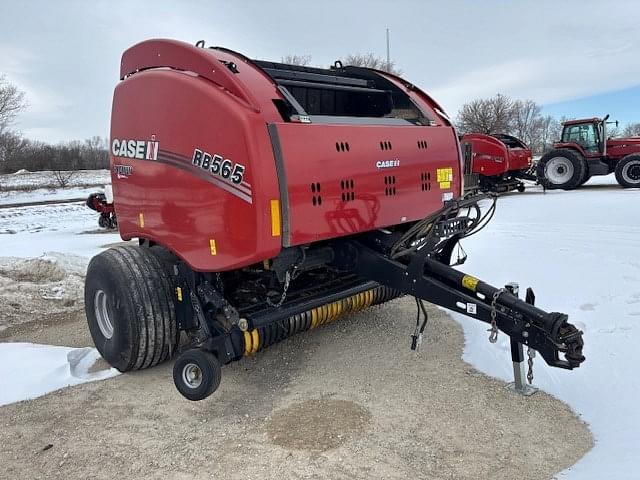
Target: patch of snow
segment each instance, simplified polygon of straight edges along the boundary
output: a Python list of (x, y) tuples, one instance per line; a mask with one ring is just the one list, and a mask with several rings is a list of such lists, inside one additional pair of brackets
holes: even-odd
[(82, 187), (52, 188), (48, 189), (40, 188), (32, 190), (16, 190), (0, 191), (0, 206), (5, 205), (13, 205), (40, 202), (87, 199), (89, 195), (95, 192), (105, 192), (105, 185), (100, 186)]
[[(640, 360), (640, 263), (637, 255), (640, 244), (640, 190), (619, 188), (612, 176), (592, 178), (583, 188), (572, 191), (547, 191), (545, 195), (539, 187), (531, 187), (524, 193), (516, 193), (500, 197), (495, 216), (486, 229), (463, 241), (469, 260), (460, 269), (496, 286), (501, 286), (511, 281), (519, 281), (522, 296), (529, 285), (535, 289), (537, 305), (544, 310), (567, 313), (571, 322), (584, 331), (586, 361), (579, 369), (569, 371), (548, 367), (538, 355), (534, 364), (534, 385), (566, 402), (590, 425), (596, 440), (594, 448), (575, 465), (561, 474), (561, 478), (580, 479), (637, 478), (640, 467), (640, 410), (636, 402), (640, 395), (640, 384), (636, 370)], [(508, 336), (500, 334), (498, 344), (489, 344), (486, 324), (455, 314), (464, 329), (466, 342), (463, 358), (483, 372), (506, 381), (512, 381), (512, 368)]]
[[(0, 174), (0, 190), (6, 190), (30, 188), (38, 188), (57, 187), (58, 184), (52, 171), (44, 171), (30, 172), (25, 170), (21, 170), (11, 174)], [(75, 171), (69, 181), (69, 187), (81, 185), (102, 185), (111, 183), (110, 171), (106, 169), (100, 170), (81, 170)]]
[(27, 343), (0, 343), (0, 405), (5, 405), (38, 397), (63, 388), (88, 382), (106, 379), (118, 375), (118, 371), (114, 368), (100, 369), (95, 369), (95, 364), (101, 357), (95, 348), (75, 348)]

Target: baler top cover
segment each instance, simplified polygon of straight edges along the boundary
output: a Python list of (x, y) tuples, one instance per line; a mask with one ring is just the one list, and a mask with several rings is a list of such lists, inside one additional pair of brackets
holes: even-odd
[(222, 271), (246, 266), (276, 256), (282, 247), (307, 244), (418, 220), (441, 208), (446, 200), (459, 197), (462, 190), (460, 152), (454, 129), (439, 105), (421, 90), (392, 74), (364, 68), (335, 66), (330, 69), (303, 67), (250, 59), (224, 48), (202, 48), (171, 40), (150, 40), (135, 45), (123, 54), (120, 75), (121, 81), (115, 89), (111, 128), (111, 163), (115, 202), (122, 238), (136, 237), (159, 243), (175, 252), (197, 271)]

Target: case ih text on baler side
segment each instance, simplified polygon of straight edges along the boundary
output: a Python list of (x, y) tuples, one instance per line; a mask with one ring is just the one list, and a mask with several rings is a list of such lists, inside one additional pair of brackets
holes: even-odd
[[(500, 329), (516, 343), (537, 350), (549, 365), (572, 370), (582, 362), (582, 334), (561, 313), (547, 313), (503, 290), (495, 288), (450, 266), (457, 243), (485, 226), (495, 209), (495, 198), (486, 195), (463, 199), (463, 164), (455, 130), (436, 102), (423, 92), (395, 75), (337, 64), (329, 70), (250, 60), (228, 49), (196, 47), (170, 40), (149, 40), (133, 47), (122, 56), (121, 81), (114, 95), (111, 138), (112, 179), (119, 231), (123, 239), (139, 238), (139, 245), (110, 248), (92, 259), (86, 276), (85, 303), (90, 332), (101, 355), (120, 371), (147, 368), (168, 359), (181, 350), (172, 370), (177, 389), (189, 400), (203, 400), (220, 386), (221, 365), (249, 356), (293, 334), (318, 327), (346, 315), (406, 294), (415, 296), (423, 320), (412, 336), (411, 348), (418, 348), (427, 321), (423, 299), (491, 324), (492, 340)], [(181, 331), (187, 341), (178, 348)], [(172, 99), (161, 105), (157, 98)]]

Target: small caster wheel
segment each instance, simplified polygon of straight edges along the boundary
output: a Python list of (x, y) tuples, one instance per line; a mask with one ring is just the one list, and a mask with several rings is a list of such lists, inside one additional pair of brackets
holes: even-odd
[(200, 349), (190, 349), (181, 354), (177, 359), (174, 365), (173, 372), (173, 377), (176, 388), (187, 400), (197, 401), (205, 399), (219, 387), (221, 379), (221, 365), (217, 358), (210, 352)]
[(518, 192), (522, 192), (521, 193), (525, 191), (525, 185), (523, 184), (519, 184), (517, 187)]
[(98, 220), (98, 223), (101, 228), (109, 229), (109, 220), (108, 218), (101, 215)]

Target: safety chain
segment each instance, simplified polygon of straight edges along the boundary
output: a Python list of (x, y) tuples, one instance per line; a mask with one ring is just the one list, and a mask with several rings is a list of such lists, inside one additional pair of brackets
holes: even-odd
[(529, 346), (527, 350), (528, 362), (528, 367), (527, 380), (529, 384), (533, 384), (532, 383), (534, 377), (533, 372), (533, 359), (535, 358), (536, 354), (535, 350), (534, 350)]
[(288, 270), (285, 274), (285, 280), (283, 289), (280, 300), (276, 303), (274, 303), (270, 300), (268, 296), (267, 295), (266, 302), (270, 307), (278, 308), (279, 307), (284, 303), (290, 283), (291, 279), (291, 275), (289, 271)]
[(497, 316), (496, 303), (500, 295), (506, 291), (503, 287), (494, 293), (492, 298), (490, 315), (491, 317), (491, 328), (486, 331), (491, 332), (489, 338), (490, 343), (497, 343), (498, 333), (497, 322), (496, 318)]

